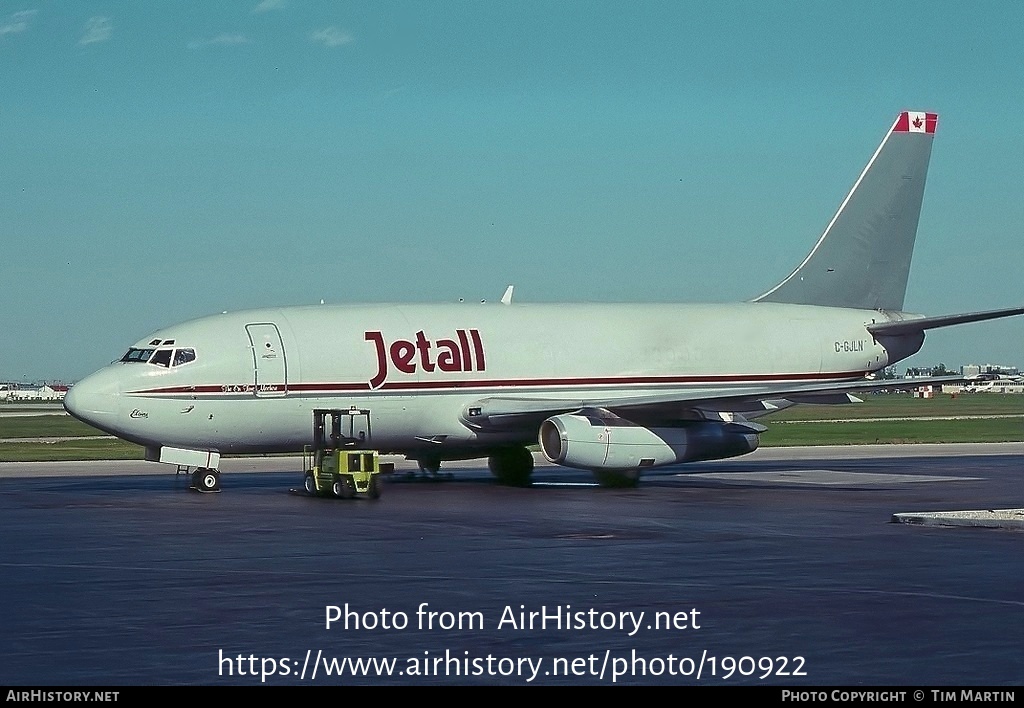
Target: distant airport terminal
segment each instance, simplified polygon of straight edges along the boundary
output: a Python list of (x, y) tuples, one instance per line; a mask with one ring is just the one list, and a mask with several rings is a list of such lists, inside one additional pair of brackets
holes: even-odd
[(62, 401), (69, 389), (69, 385), (53, 383), (34, 384), (16, 383), (0, 383), (0, 402), (37, 401)]

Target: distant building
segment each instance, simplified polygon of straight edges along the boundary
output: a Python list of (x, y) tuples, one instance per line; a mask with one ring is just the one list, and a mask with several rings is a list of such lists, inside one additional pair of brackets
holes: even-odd
[(42, 393), (52, 392), (52, 399), (48, 400), (63, 400), (69, 390), (69, 386), (64, 384), (46, 384), (41, 389)]
[(984, 365), (971, 364), (961, 366), (961, 374), (968, 377), (986, 375), (996, 378), (1005, 377), (1013, 377), (1021, 375), (1018, 367), (988, 364)]
[(62, 401), (70, 387), (63, 384), (44, 384), (0, 383), (0, 401), (10, 402), (21, 401)]
[(943, 387), (943, 392), (954, 393), (991, 393), (1024, 394), (1024, 376), (1021, 376), (1019, 367), (1002, 365), (987, 364), (983, 365), (973, 364), (961, 365), (961, 375), (972, 380), (960, 385), (948, 385)]
[(985, 379), (980, 379), (976, 381), (970, 381), (964, 384), (951, 384), (943, 385), (941, 390), (945, 393), (962, 394), (987, 393), (1012, 394), (1024, 394), (1024, 376), (1012, 379), (1002, 378), (989, 380)]
[(934, 367), (911, 367), (906, 369), (905, 378), (913, 379), (916, 378), (929, 378), (935, 376), (952, 376), (957, 374), (945, 368), (945, 365), (940, 364)]

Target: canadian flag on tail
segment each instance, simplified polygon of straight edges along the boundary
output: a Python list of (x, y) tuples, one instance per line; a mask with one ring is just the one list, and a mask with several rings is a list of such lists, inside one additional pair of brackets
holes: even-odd
[(934, 113), (906, 111), (899, 115), (892, 132), (906, 132), (934, 134), (936, 129), (938, 114)]

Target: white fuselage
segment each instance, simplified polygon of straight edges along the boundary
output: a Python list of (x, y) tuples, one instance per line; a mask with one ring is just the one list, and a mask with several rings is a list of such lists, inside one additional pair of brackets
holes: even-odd
[(536, 442), (536, 431), (492, 432), (477, 431), (459, 419), (467, 405), (488, 397), (582, 399), (681, 391), (717, 394), (751, 383), (767, 388), (858, 379), (891, 363), (889, 352), (867, 332), (864, 325), (886, 319), (877, 311), (766, 303), (724, 305), (530, 304), (313, 306), (245, 311), (212, 316), (159, 330), (132, 349), (191, 349), (195, 359), (174, 367), (135, 362), (115, 362), (77, 384), (69, 395), (68, 410), (107, 431), (151, 448), (163, 446), (225, 453), (299, 451), (311, 441), (311, 410), (318, 408), (357, 408), (370, 410), (369, 446), (380, 450), (441, 459), (479, 456), (498, 446)]

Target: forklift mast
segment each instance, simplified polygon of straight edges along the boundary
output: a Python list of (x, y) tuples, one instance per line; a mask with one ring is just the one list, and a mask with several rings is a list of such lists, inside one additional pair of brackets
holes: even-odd
[(313, 409), (313, 450), (319, 451), (344, 447), (365, 447), (370, 439), (370, 410), (352, 407), (348, 409)]

